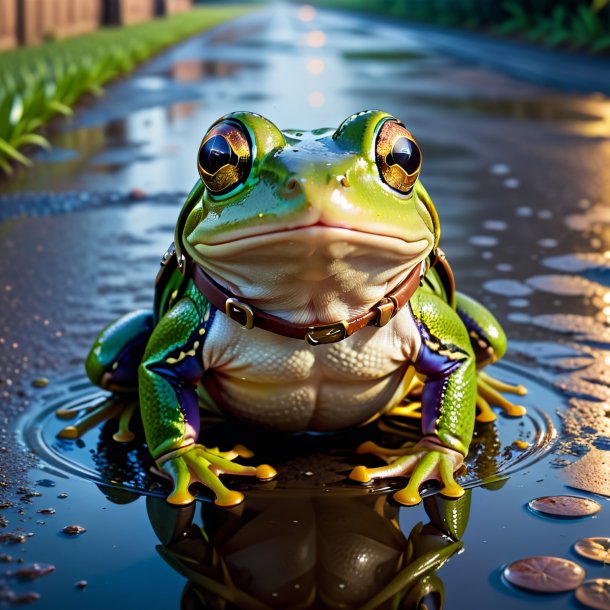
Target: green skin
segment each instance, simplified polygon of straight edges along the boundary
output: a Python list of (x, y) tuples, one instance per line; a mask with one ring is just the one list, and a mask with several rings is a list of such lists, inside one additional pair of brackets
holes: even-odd
[[(179, 252), (205, 267), (208, 245), (233, 244), (250, 236), (287, 231), (309, 225), (313, 208), (323, 216), (324, 224), (422, 244), (416, 263), (432, 255), (438, 242), (440, 229), (435, 207), (419, 180), (408, 197), (383, 182), (375, 158), (375, 142), (380, 126), (395, 118), (378, 110), (350, 116), (337, 130), (322, 129), (309, 132), (281, 131), (264, 118), (244, 111), (225, 116), (245, 127), (253, 144), (251, 169), (245, 182), (225, 195), (215, 196), (199, 180), (187, 199), (177, 226), (175, 240)], [(134, 312), (109, 325), (98, 337), (85, 364), (91, 381), (115, 392), (138, 390), (147, 443), (161, 473), (170, 478), (175, 486), (167, 501), (182, 505), (194, 500), (189, 490), (191, 483), (201, 482), (215, 492), (217, 505), (232, 506), (243, 500), (242, 494), (227, 489), (218, 478), (223, 472), (272, 479), (276, 472), (269, 466), (247, 467), (234, 463), (234, 457), (249, 455), (242, 447), (225, 453), (196, 444), (197, 433), (185, 403), (192, 400), (194, 387), (200, 399), (206, 393), (202, 383), (202, 352), (215, 309), (201, 294), (187, 274), (169, 264), (158, 278), (153, 312)], [(441, 479), (446, 496), (460, 496), (463, 492), (452, 476), (468, 451), (473, 432), (477, 391), (477, 366), (502, 357), (507, 343), (501, 327), (488, 311), (469, 297), (451, 295), (435, 270), (431, 269), (409, 303), (421, 336), (421, 350), (410, 359), (420, 378), (425, 379), (423, 398), (423, 440), (413, 448), (402, 448), (385, 457), (390, 466), (377, 469), (356, 468), (350, 477), (364, 483), (375, 477), (410, 475), (409, 485), (394, 497), (404, 504), (419, 502), (418, 486), (427, 479)], [(338, 206), (330, 193), (342, 176), (350, 182)], [(286, 185), (295, 176), (304, 186), (305, 196), (296, 197)], [(183, 393), (185, 387), (191, 394), (187, 401)], [(484, 345), (485, 358), (478, 353)]]

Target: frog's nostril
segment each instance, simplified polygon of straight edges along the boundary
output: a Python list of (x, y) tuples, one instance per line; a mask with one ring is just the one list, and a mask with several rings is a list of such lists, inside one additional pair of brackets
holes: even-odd
[(300, 184), (298, 180), (294, 177), (289, 177), (284, 183), (281, 189), (280, 194), (286, 199), (293, 199), (299, 197), (303, 192)]

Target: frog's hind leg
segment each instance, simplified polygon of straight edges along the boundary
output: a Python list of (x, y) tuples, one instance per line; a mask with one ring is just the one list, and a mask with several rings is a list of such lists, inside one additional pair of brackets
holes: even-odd
[(146, 345), (153, 329), (153, 313), (148, 310), (138, 310), (127, 314), (114, 321), (101, 331), (94, 343), (85, 362), (85, 366), (88, 377), (96, 385), (111, 392), (125, 394), (137, 393), (138, 387), (138, 368), (142, 360)]
[(503, 382), (482, 371), (483, 367), (495, 362), (504, 356), (506, 349), (506, 337), (502, 328), (493, 315), (482, 305), (473, 299), (458, 292), (456, 296), (456, 308), (457, 312), (468, 331), (476, 358), (477, 370), (477, 403), (478, 413), (476, 419), (480, 422), (490, 422), (496, 419), (495, 413), (491, 410), (491, 406), (501, 407), (510, 416), (523, 416), (526, 412), (525, 407), (516, 404), (499, 394), (502, 392), (524, 396), (528, 390), (522, 385), (514, 385)]
[(119, 428), (112, 438), (120, 442), (127, 442), (135, 438), (129, 427), (129, 422), (137, 407), (138, 367), (142, 359), (145, 348), (153, 328), (153, 313), (147, 310), (140, 310), (125, 315), (108, 325), (99, 335), (94, 343), (86, 360), (85, 366), (88, 377), (96, 385), (117, 395), (83, 404), (58, 409), (55, 414), (62, 419), (74, 419), (75, 421), (61, 430), (58, 436), (72, 439), (79, 438), (87, 431), (111, 418), (119, 418)]

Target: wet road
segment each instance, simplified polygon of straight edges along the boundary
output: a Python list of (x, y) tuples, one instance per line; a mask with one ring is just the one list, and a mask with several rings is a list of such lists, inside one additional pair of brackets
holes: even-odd
[[(43, 494), (2, 511), (11, 532), (20, 527), (35, 534), (26, 543), (0, 550), (29, 561), (46, 561), (57, 565), (57, 572), (32, 583), (7, 582), (16, 590), (41, 592), (40, 609), (80, 603), (117, 606), (116, 591), (121, 590), (121, 608), (145, 599), (149, 608), (176, 608), (185, 580), (158, 557), (143, 498), (126, 506), (106, 498), (90, 482), (27, 466), (32, 460), (16, 447), (17, 418), (41, 406), (42, 396), (30, 383), (41, 376), (51, 379), (47, 394), (68, 392), (65, 380), (82, 376), (82, 362), (94, 335), (111, 317), (150, 303), (159, 256), (170, 241), (181, 198), (196, 180), (195, 160), (199, 142), (210, 123), (230, 110), (245, 109), (261, 113), (282, 128), (311, 128), (336, 125), (353, 112), (376, 106), (399, 116), (419, 141), (424, 157), (422, 178), (436, 204), (442, 222), (442, 245), (455, 269), (459, 288), (483, 301), (502, 321), (512, 342), (508, 358), (543, 387), (530, 398), (551, 415), (562, 436), (553, 454), (517, 474), (496, 492), (475, 488), (470, 505), (470, 524), (463, 536), (466, 551), (441, 569), (447, 608), (486, 607), (576, 608), (572, 594), (541, 599), (509, 588), (498, 576), (503, 563), (531, 554), (554, 554), (575, 559), (570, 547), (580, 536), (607, 535), (609, 505), (603, 496), (601, 516), (574, 524), (540, 519), (522, 508), (527, 500), (543, 493), (570, 493), (565, 484), (609, 495), (608, 482), (610, 302), (610, 100), (600, 95), (569, 94), (529, 83), (428, 49), (420, 33), (372, 19), (278, 4), (178, 46), (141, 68), (133, 77), (111, 85), (103, 99), (85, 103), (71, 123), (55, 127), (53, 152), (38, 154), (36, 168), (0, 185), (6, 216), (25, 198), (37, 214), (45, 206), (65, 213), (16, 217), (0, 224), (2, 318), (0, 330), (0, 392), (4, 414), (0, 459), (8, 498), (21, 483)], [(421, 507), (396, 513), (406, 535), (417, 520), (428, 520)], [(89, 528), (78, 540), (59, 536), (62, 526), (76, 522)], [(49, 504), (58, 511), (51, 518), (35, 512)], [(592, 577), (602, 576), (602, 569), (590, 562), (585, 566)], [(75, 581), (90, 580), (89, 590), (75, 591)], [(40, 480), (54, 481), (55, 488), (35, 484)]]

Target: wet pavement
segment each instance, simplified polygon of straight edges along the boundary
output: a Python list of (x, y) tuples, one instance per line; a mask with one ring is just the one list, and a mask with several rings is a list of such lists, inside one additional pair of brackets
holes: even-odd
[[(13, 505), (1, 510), (0, 534), (22, 532), (25, 542), (0, 544), (7, 572), (35, 562), (53, 564), (57, 570), (30, 581), (8, 575), (5, 585), (19, 594), (39, 592), (38, 608), (55, 608), (73, 605), (163, 608), (183, 607), (216, 607), (209, 591), (230, 592), (236, 607), (286, 607), (303, 601), (294, 590), (311, 591), (312, 578), (326, 598), (355, 607), (383, 607), (380, 595), (402, 574), (403, 589), (425, 581), (432, 591), (444, 587), (445, 608), (581, 608), (571, 592), (542, 596), (515, 589), (500, 576), (505, 565), (529, 555), (555, 555), (581, 563), (590, 578), (608, 578), (606, 566), (579, 557), (571, 547), (580, 538), (609, 535), (610, 451), (610, 329), (610, 100), (599, 94), (568, 93), (525, 81), (440, 51), (418, 31), (371, 18), (278, 4), (181, 44), (107, 89), (105, 97), (84, 102), (72, 122), (54, 125), (52, 152), (36, 154), (36, 167), (0, 184), (1, 249), (0, 396), (4, 418), (0, 432), (1, 490)], [(152, 486), (139, 468), (138, 449), (100, 451), (112, 433), (93, 431), (80, 443), (57, 444), (48, 410), (59, 401), (88, 400), (97, 392), (84, 383), (82, 363), (94, 336), (112, 317), (150, 304), (159, 257), (168, 245), (183, 196), (197, 179), (195, 160), (200, 140), (214, 119), (237, 108), (259, 112), (284, 129), (335, 126), (355, 111), (378, 107), (399, 116), (417, 139), (424, 156), (422, 178), (441, 216), (443, 247), (455, 270), (459, 289), (483, 301), (502, 322), (511, 341), (506, 364), (496, 367), (497, 376), (529, 386), (528, 409), (549, 417), (517, 423), (500, 416), (492, 431), (477, 427), (480, 455), (501, 456), (463, 502), (450, 504), (435, 496), (416, 508), (398, 508), (380, 488), (370, 494), (344, 484), (324, 467), (334, 463), (304, 450), (291, 462), (292, 482), (311, 470), (315, 486), (287, 484), (251, 492), (245, 512), (222, 513), (204, 502), (191, 511), (169, 511), (162, 501), (133, 493)], [(602, 504), (599, 514), (571, 522), (541, 516), (525, 508), (532, 497), (579, 493)], [(432, 547), (449, 562), (424, 580), (412, 576)], [(521, 439), (537, 449), (513, 468), (520, 452), (509, 443)], [(364, 571), (344, 560), (350, 550), (363, 558)], [(82, 525), (87, 531), (75, 537), (62, 533), (66, 525)], [(233, 590), (217, 563), (232, 569)], [(44, 389), (31, 386), (42, 377), (50, 379)], [(287, 556), (306, 558), (286, 567)], [(205, 523), (207, 538), (192, 523)], [(553, 430), (560, 438), (550, 446)]]

